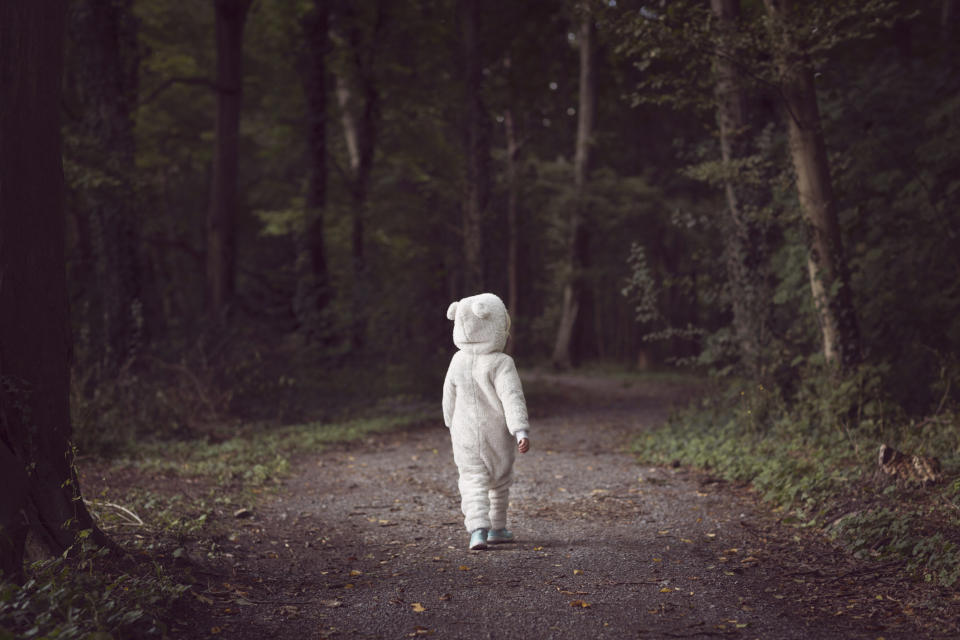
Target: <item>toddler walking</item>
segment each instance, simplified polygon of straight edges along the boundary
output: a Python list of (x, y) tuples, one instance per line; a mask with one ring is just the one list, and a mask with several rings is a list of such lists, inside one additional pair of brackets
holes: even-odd
[(488, 544), (510, 542), (515, 537), (506, 527), (506, 516), (516, 450), (525, 454), (529, 449), (527, 409), (520, 380), (513, 359), (503, 353), (510, 327), (510, 320), (504, 303), (496, 295), (484, 293), (454, 302), (448, 307), (447, 318), (454, 321), (453, 340), (458, 349), (451, 361), (445, 378), (442, 401), (445, 425), (450, 429), (454, 458), (459, 474), (459, 485), (466, 528), (470, 533), (469, 549), (473, 550), (486, 549)]

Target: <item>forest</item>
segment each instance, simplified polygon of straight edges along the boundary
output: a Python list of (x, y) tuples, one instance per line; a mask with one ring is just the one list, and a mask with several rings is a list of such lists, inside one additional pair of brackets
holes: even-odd
[[(709, 390), (703, 402), (632, 445), (642, 459), (704, 468), (753, 486), (801, 522), (820, 526), (837, 518), (836, 497), (875, 469), (878, 445), (936, 458), (938, 493), (899, 521), (884, 508), (865, 508), (832, 533), (859, 541), (851, 550), (906, 558), (907, 573), (949, 588), (957, 581), (960, 444), (957, 439), (960, 374), (960, 22), (956, 0), (527, 0), (520, 2), (459, 0), (3, 0), (0, 9), (0, 482), (11, 489), (3, 499), (3, 572), (22, 577), (26, 531), (56, 557), (75, 546), (77, 535), (115, 546), (80, 494), (76, 459), (127, 460), (146, 447), (227, 439), (251, 425), (267, 433), (313, 422), (337, 422), (424, 401), (436, 405), (453, 345), (444, 311), (451, 302), (484, 290), (500, 295), (512, 315), (509, 350), (523, 371), (610, 372), (625, 376), (686, 375)], [(891, 543), (892, 521), (908, 523)]]

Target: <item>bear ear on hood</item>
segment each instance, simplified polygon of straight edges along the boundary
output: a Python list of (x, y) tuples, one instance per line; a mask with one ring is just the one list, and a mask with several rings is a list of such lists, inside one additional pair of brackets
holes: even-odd
[(449, 320), (454, 320), (455, 318), (457, 308), (459, 303), (458, 301), (453, 301), (449, 306), (447, 310), (446, 315)]
[(488, 304), (482, 300), (478, 300), (472, 303), (471, 309), (475, 315), (479, 318), (484, 319), (488, 317), (490, 313), (490, 309)]

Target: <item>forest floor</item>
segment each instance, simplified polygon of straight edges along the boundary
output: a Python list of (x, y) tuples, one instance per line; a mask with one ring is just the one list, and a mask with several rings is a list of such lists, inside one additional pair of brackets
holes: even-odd
[[(194, 584), (170, 619), (171, 637), (260, 639), (353, 638), (765, 638), (947, 638), (960, 613), (960, 596), (943, 597), (935, 610), (926, 605), (932, 588), (907, 580), (894, 564), (855, 560), (812, 532), (783, 524), (746, 486), (733, 485), (689, 469), (642, 466), (625, 448), (632, 436), (662, 424), (673, 407), (687, 403), (697, 391), (689, 382), (540, 373), (525, 377), (531, 416), (531, 452), (518, 457), (509, 518), (517, 541), (474, 552), (468, 551), (448, 433), (437, 420), (297, 457), (278, 489), (262, 493), (249, 510), (220, 513), (215, 554), (187, 546), (177, 563)], [(164, 477), (145, 478), (98, 469), (85, 472), (86, 490), (119, 482), (148, 483), (162, 493)], [(168, 475), (166, 491), (204, 489)]]

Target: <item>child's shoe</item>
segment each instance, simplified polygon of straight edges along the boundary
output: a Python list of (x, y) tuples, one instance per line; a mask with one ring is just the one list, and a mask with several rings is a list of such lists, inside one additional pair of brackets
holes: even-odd
[(492, 544), (505, 543), (514, 541), (514, 534), (504, 527), (503, 529), (491, 530), (487, 536), (486, 541)]
[(476, 529), (471, 534), (469, 548), (471, 550), (480, 550), (487, 549), (487, 529)]

